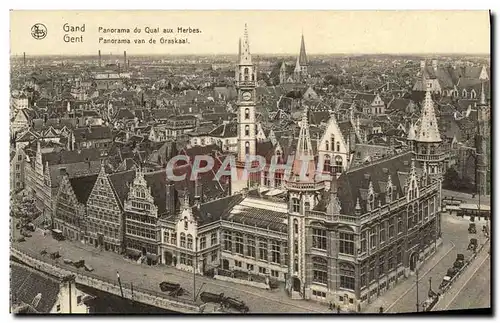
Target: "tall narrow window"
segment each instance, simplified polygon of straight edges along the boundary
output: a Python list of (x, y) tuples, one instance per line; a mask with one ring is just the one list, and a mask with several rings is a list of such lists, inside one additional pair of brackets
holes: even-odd
[(193, 238), (191, 234), (188, 234), (187, 237), (187, 248), (189, 249), (193, 249)]
[(293, 222), (294, 234), (297, 235), (299, 230), (298, 224), (298, 220), (296, 219), (294, 219)]
[(250, 118), (249, 109), (250, 108), (245, 108), (245, 114), (244, 112), (245, 116), (245, 119), (249, 119)]
[(237, 232), (236, 234), (235, 232), (235, 251), (238, 255), (239, 254), (243, 255), (244, 251), (243, 244), (243, 236), (241, 233)]
[(340, 287), (346, 289), (350, 290), (354, 290), (355, 288), (355, 269), (353, 265), (344, 263), (340, 265)]
[(350, 233), (343, 232), (339, 232), (339, 253), (350, 255), (354, 255), (354, 234)]
[(300, 211), (300, 200), (297, 198), (293, 198), (292, 201), (292, 211), (296, 213), (299, 213)]
[(328, 140), (326, 141), (325, 142), (325, 150), (330, 150), (330, 145)]
[(275, 240), (271, 240), (271, 262), (273, 263), (280, 264), (281, 262), (281, 253), (280, 242)]
[(314, 282), (327, 285), (328, 280), (328, 271), (327, 260), (323, 258), (319, 257), (314, 257), (312, 258), (313, 266), (313, 282)]
[(249, 136), (250, 134), (250, 127), (249, 125), (245, 125), (245, 136)]
[(263, 239), (260, 239), (259, 242), (259, 259), (262, 260), (267, 261), (268, 259), (268, 247), (267, 240)]
[(320, 229), (313, 229), (312, 236), (313, 240), (312, 243), (312, 247), (315, 248), (323, 250), (327, 250), (326, 230)]
[(250, 154), (250, 144), (247, 140), (247, 142), (245, 142), (245, 154), (248, 155)]
[(184, 248), (186, 247), (186, 235), (183, 233), (181, 233), (180, 236), (180, 246)]
[(247, 238), (247, 256), (255, 258), (255, 237), (253, 236), (248, 235)]
[(224, 245), (224, 250), (231, 251), (232, 249), (232, 237), (231, 233), (226, 231), (223, 235)]

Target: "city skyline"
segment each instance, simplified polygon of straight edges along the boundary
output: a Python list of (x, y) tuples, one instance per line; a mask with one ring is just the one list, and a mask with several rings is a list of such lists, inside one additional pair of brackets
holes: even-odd
[[(48, 11), (44, 12), (22, 11), (11, 11), (11, 56), (22, 55), (25, 51), (29, 56), (66, 55), (95, 55), (99, 49), (103, 55), (124, 53), (125, 49), (129, 55), (196, 55), (235, 54), (234, 50), (245, 22), (248, 26), (252, 53), (256, 55), (295, 55), (298, 51), (302, 32), (310, 55), (360, 55), (387, 54), (416, 55), (449, 54), (482, 55), (490, 53), (489, 11), (187, 11), (121, 11), (117, 12), (103, 11)], [(166, 34), (144, 34), (145, 28), (197, 28), (203, 32), (196, 34), (188, 34), (190, 44), (185, 45), (147, 44), (99, 44), (98, 38), (124, 38), (123, 34), (99, 33), (98, 28), (130, 28), (128, 36), (132, 40), (139, 37), (132, 32), (136, 26), (142, 29), (140, 38), (154, 37), (158, 39)], [(68, 33), (72, 36), (84, 35), (84, 43), (65, 43), (62, 38), (67, 33), (62, 29), (65, 22), (75, 26), (85, 25), (85, 33)], [(48, 31), (46, 39), (37, 40), (30, 36), (30, 28), (36, 23), (45, 23)], [(437, 33), (447, 37), (436, 37)], [(272, 25), (274, 32), (270, 31)]]

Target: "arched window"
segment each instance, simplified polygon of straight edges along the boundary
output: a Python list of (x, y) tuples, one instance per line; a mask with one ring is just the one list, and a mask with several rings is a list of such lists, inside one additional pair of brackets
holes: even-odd
[(250, 127), (249, 125), (245, 125), (245, 136), (249, 136), (250, 134)]
[(342, 173), (343, 165), (342, 167), (343, 161), (343, 160), (341, 156), (336, 156), (335, 159), (335, 164), (334, 169), (335, 173)]
[(346, 289), (351, 290), (355, 290), (355, 269), (353, 265), (345, 263), (341, 263), (339, 267), (340, 279), (340, 287)]
[(326, 172), (330, 172), (331, 168), (331, 164), (330, 157), (329, 155), (325, 155), (324, 164), (323, 170)]
[(372, 211), (374, 208), (374, 194), (369, 194), (368, 197), (368, 211)]
[(467, 98), (467, 91), (465, 88), (462, 93), (462, 97), (465, 98)]
[(188, 234), (187, 237), (187, 248), (189, 249), (193, 249), (193, 236), (190, 234)]
[(247, 154), (247, 156), (250, 152), (250, 144), (247, 140), (247, 142), (245, 142), (245, 154)]
[(193, 141), (193, 145), (197, 145), (198, 144), (198, 140), (195, 138)]
[(249, 76), (247, 75), (245, 75), (244, 78), (245, 81), (248, 81), (249, 80)]
[(300, 211), (300, 200), (297, 198), (293, 198), (292, 201), (292, 211), (296, 213), (299, 213)]
[(329, 142), (328, 139), (325, 143), (325, 150), (329, 150), (330, 148)]
[(249, 69), (247, 66), (244, 70), (244, 74), (247, 75), (249, 74)]
[(470, 95), (471, 99), (475, 99), (476, 97), (476, 92), (473, 90), (472, 89)]
[(202, 138), (201, 141), (201, 145), (204, 146), (205, 144), (205, 138)]
[(180, 246), (185, 248), (186, 246), (186, 237), (185, 233), (181, 233), (180, 236)]
[(245, 114), (244, 112), (245, 116), (245, 119), (249, 119), (250, 117), (249, 113), (249, 109), (247, 108), (245, 108)]
[(314, 282), (327, 285), (328, 281), (328, 269), (327, 260), (321, 257), (314, 257), (312, 258), (313, 266), (313, 282)]
[(188, 230), (188, 221), (187, 217), (184, 217), (184, 230)]
[(295, 218), (293, 222), (294, 234), (298, 234), (299, 229), (298, 226), (298, 220), (296, 219)]
[(309, 211), (310, 209), (310, 203), (309, 202), (305, 202), (304, 205), (304, 209), (305, 211)]
[(340, 143), (338, 140), (336, 143), (336, 151), (340, 151)]

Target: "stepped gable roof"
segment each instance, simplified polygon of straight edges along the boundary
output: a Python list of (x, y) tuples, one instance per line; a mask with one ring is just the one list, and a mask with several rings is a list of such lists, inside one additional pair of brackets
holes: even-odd
[(124, 202), (128, 195), (129, 191), (130, 185), (133, 181), (135, 177), (135, 169), (111, 174), (108, 177), (108, 178), (115, 193), (119, 201), (121, 206), (123, 206)]
[(32, 304), (35, 297), (39, 294), (41, 294), (40, 300), (36, 306), (34, 306), (35, 310), (41, 313), (49, 313), (56, 303), (60, 289), (60, 282), (57, 277), (51, 276), (24, 265), (11, 261), (10, 264), (10, 287), (13, 298), (27, 304)]
[(69, 181), (71, 185), (77, 199), (81, 204), (86, 205), (88, 198), (90, 195), (98, 176), (97, 173), (93, 175), (79, 177), (71, 178), (70, 177)]
[(371, 164), (352, 169), (342, 174), (338, 179), (338, 196), (341, 206), (341, 214), (350, 215), (355, 215), (355, 210), (356, 202), (359, 197), (362, 213), (366, 213), (366, 205), (369, 183), (371, 180), (375, 194), (375, 205), (378, 205), (379, 199), (384, 206), (385, 202), (385, 189), (381, 189), (381, 182), (386, 182), (390, 173), (392, 182), (395, 187), (393, 191), (396, 197), (404, 195), (404, 181), (398, 180), (400, 173), (408, 173), (411, 166), (412, 152), (406, 152), (389, 158), (379, 160)]

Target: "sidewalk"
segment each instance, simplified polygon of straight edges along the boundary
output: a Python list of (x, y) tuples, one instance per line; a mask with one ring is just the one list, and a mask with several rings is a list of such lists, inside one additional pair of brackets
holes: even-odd
[[(379, 313), (379, 308), (383, 307), (385, 312), (390, 312), (390, 309), (414, 287), (415, 283), (415, 276), (409, 276), (403, 281), (397, 284), (394, 288), (387, 291), (373, 302), (368, 305), (361, 311), (365, 313)], [(439, 264), (444, 257), (455, 248), (454, 244), (450, 242), (443, 242), (443, 244), (439, 247), (437, 252), (426, 261), (419, 269), (420, 274), (419, 281), (427, 280), (426, 274), (438, 264)]]
[[(477, 204), (479, 201), (479, 197), (476, 193), (474, 199), (471, 194), (460, 192), (442, 189), (442, 196), (443, 198), (448, 197), (452, 197), (456, 199), (462, 200), (463, 203)], [(490, 195), (481, 195), (480, 199), (481, 201), (481, 205), (489, 205), (491, 204), (491, 200)]]

